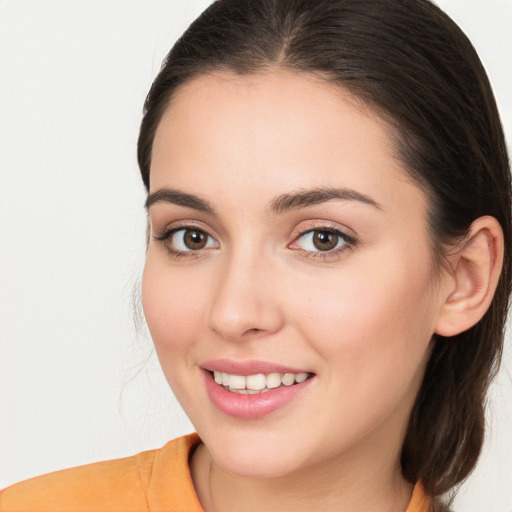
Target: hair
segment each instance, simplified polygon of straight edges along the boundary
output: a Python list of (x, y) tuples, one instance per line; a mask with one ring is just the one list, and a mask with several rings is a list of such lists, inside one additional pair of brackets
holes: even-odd
[(505, 244), (504, 265), (492, 304), (479, 323), (451, 339), (435, 335), (433, 351), (409, 420), (401, 455), (402, 475), (412, 483), (421, 480), (427, 494), (434, 498), (452, 490), (468, 476), (476, 464), (483, 443), (485, 423), (484, 411), (487, 388), (500, 363), (511, 282), (510, 261), (511, 235), (511, 190), (509, 162), (502, 127), (490, 84), (477, 54), (467, 37), (451, 19), (429, 0), (219, 0), (211, 5), (187, 30), (168, 54), (146, 98), (138, 143), (138, 160), (144, 185), (149, 190), (152, 146), (155, 132), (163, 114), (177, 89), (195, 77), (216, 71), (225, 71), (241, 75), (264, 73), (277, 68), (298, 72), (312, 73), (348, 91), (369, 105), (391, 125), (397, 156), (408, 173), (429, 197), (428, 218), (434, 261), (443, 261), (450, 241), (459, 240), (467, 234), (472, 221), (483, 215), (495, 216), (503, 229)]

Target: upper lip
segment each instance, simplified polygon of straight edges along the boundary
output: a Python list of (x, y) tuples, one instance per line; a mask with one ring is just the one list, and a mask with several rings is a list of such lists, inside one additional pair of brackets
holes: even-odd
[(293, 373), (295, 374), (307, 372), (307, 370), (292, 367), (272, 362), (259, 360), (253, 360), (239, 361), (228, 359), (214, 359), (203, 362), (200, 366), (204, 369), (210, 371), (216, 371), (243, 376), (258, 374), (283, 373)]

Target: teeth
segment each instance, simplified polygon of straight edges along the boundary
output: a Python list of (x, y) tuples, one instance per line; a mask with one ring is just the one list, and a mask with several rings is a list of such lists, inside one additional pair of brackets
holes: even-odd
[(295, 381), (295, 375), (291, 373), (286, 373), (281, 377), (281, 381), (283, 385), (288, 386), (293, 385), (293, 384)]
[(278, 373), (270, 373), (272, 374), (267, 375), (266, 379), (267, 383), (266, 386), (270, 389), (276, 388), (280, 386), (281, 384), (281, 375)]
[(306, 380), (311, 375), (306, 372), (295, 374), (291, 373), (279, 374), (281, 373), (257, 374), (245, 376), (234, 375), (223, 372), (214, 371), (213, 373), (215, 382), (227, 388), (231, 391), (243, 394), (257, 394), (263, 392), (282, 386), (290, 386), (296, 383), (300, 383)]
[(255, 375), (250, 375), (245, 378), (245, 387), (249, 390), (254, 390), (256, 391), (264, 389), (267, 385), (266, 380), (266, 376), (263, 374), (259, 374)]
[(243, 376), (233, 375), (229, 375), (229, 385), (228, 383), (229, 388), (234, 389), (239, 389), (241, 390), (246, 388), (246, 378)]

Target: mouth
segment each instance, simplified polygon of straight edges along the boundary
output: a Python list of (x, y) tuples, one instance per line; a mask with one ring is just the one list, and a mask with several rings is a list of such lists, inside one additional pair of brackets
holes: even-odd
[(291, 373), (292, 372), (280, 373), (274, 372), (266, 374), (260, 373), (249, 375), (239, 375), (218, 371), (212, 371), (211, 373), (215, 382), (220, 385), (223, 389), (233, 393), (254, 395), (264, 393), (283, 387), (289, 387), (303, 382), (312, 377), (312, 373), (307, 372)]
[(317, 379), (315, 373), (302, 371), (284, 367), (257, 363), (237, 364), (215, 363), (202, 366), (205, 379), (206, 390), (211, 403), (219, 411), (229, 416), (246, 420), (258, 419), (282, 408), (288, 404), (293, 403), (307, 391)]

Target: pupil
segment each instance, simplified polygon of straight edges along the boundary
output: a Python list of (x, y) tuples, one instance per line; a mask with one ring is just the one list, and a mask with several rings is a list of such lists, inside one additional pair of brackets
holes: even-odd
[(190, 249), (196, 250), (204, 247), (206, 243), (206, 238), (204, 234), (200, 231), (195, 230), (191, 230), (186, 232), (184, 241), (186, 246)]
[(316, 248), (322, 251), (332, 250), (337, 245), (338, 241), (338, 235), (325, 231), (319, 231), (314, 233), (313, 242)]

